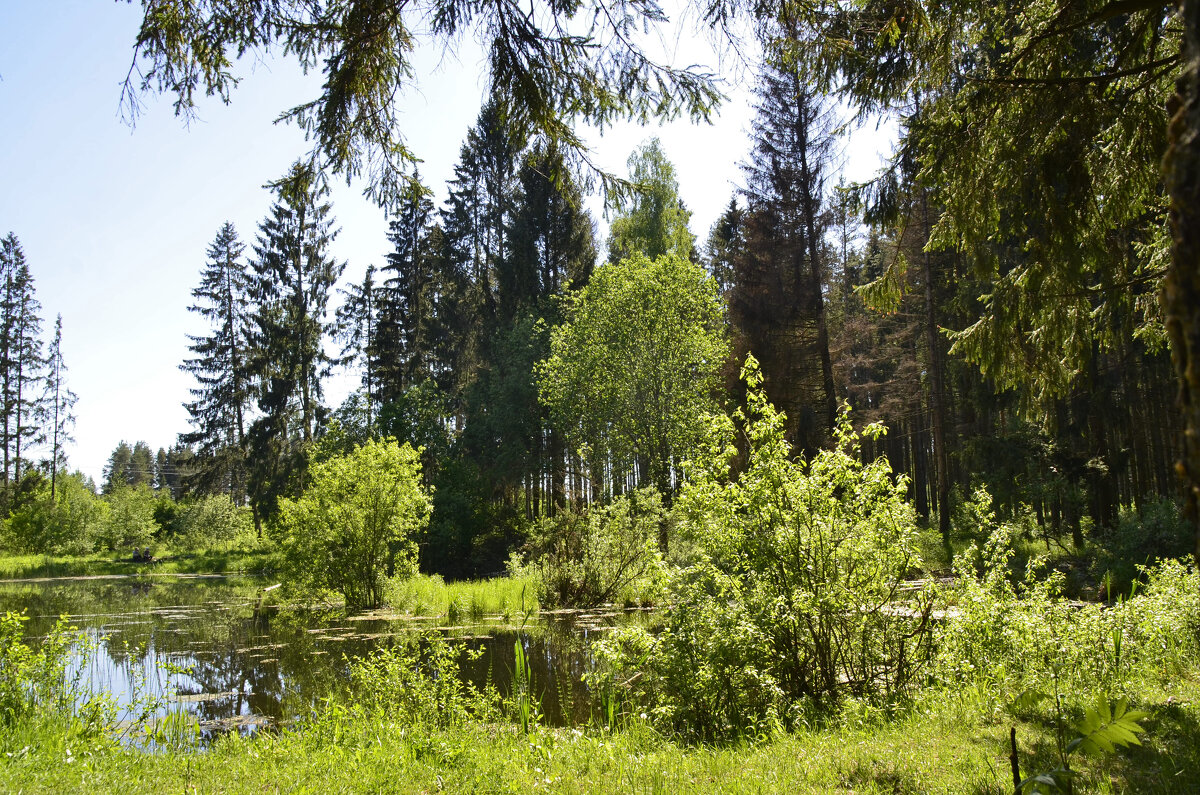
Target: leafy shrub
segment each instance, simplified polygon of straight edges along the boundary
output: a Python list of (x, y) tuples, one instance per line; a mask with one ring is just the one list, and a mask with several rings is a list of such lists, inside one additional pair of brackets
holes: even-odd
[(275, 532), (286, 562), (285, 574), (292, 584), (311, 592), (332, 591), (341, 593), (350, 607), (376, 606), (382, 603), (385, 579), (390, 566), (400, 575), (415, 573), (416, 546), (412, 537), (427, 523), (432, 501), (421, 485), (419, 451), (391, 440), (368, 442), (347, 455), (334, 457), (312, 465), (311, 484), (299, 500), (283, 500)]
[(154, 518), (156, 498), (147, 485), (138, 486), (120, 486), (105, 497), (109, 510), (105, 520), (98, 524), (96, 538), (98, 543), (111, 551), (121, 548), (147, 546), (159, 528)]
[(24, 642), (22, 626), (27, 616), (7, 611), (0, 621), (0, 725), (10, 726), (38, 710), (59, 708), (68, 697), (65, 685), (65, 672), (71, 636), (62, 620), (36, 651)]
[[(793, 460), (783, 433), (783, 417), (765, 400), (756, 363), (748, 358), (743, 374), (748, 386), (748, 412), (734, 415), (746, 436), (748, 451), (745, 468), (734, 478), (729, 471), (734, 452), (726, 419), (710, 450), (692, 465), (679, 504), (685, 527), (696, 539), (702, 558), (676, 578), (665, 629), (655, 638), (632, 629), (613, 636), (601, 653), (622, 677), (639, 666), (645, 670), (634, 696), (651, 700), (656, 715), (671, 729), (704, 737), (720, 737), (795, 722), (804, 711), (830, 712), (848, 697), (882, 702), (910, 688), (930, 653), (930, 599), (922, 592), (901, 596), (901, 580), (918, 565), (915, 514), (904, 498), (905, 484), (894, 479), (884, 458), (865, 465), (860, 461), (859, 435), (852, 430), (846, 410), (839, 416), (835, 449), (819, 452), (811, 461)], [(883, 433), (882, 427), (871, 426), (867, 433)]]
[(461, 676), (458, 663), (459, 649), (452, 646), (437, 632), (428, 632), (408, 642), (377, 650), (351, 666), (351, 678), (356, 701), (369, 711), (387, 716), (387, 721), (407, 725), (443, 728), (461, 725), (471, 718), (487, 719), (495, 716), (499, 701), (497, 694), (491, 687), (480, 690)]
[(663, 593), (665, 574), (657, 540), (660, 526), (666, 520), (658, 493), (649, 488), (618, 497), (608, 506), (591, 508), (581, 512), (569, 511), (539, 523), (532, 533), (533, 567), (537, 571), (539, 603), (549, 607), (591, 607), (611, 602), (653, 602)]
[(1028, 690), (1059, 693), (1071, 701), (1084, 702), (1099, 689), (1112, 693), (1125, 692), (1137, 677), (1171, 674), (1200, 659), (1200, 577), (1194, 569), (1171, 559), (1143, 572), (1148, 583), (1140, 592), (1108, 609), (1104, 605), (1073, 602), (1062, 597), (1063, 577), (1059, 572), (1041, 573), (1041, 561), (1031, 559), (1021, 580), (1014, 582), (1010, 575), (1014, 527), (1000, 524), (982, 550), (972, 546), (955, 561), (959, 580), (946, 594), (953, 605), (951, 618), (938, 630), (936, 676), (955, 689), (967, 681), (999, 701)]
[(1122, 509), (1116, 526), (1099, 538), (1094, 538), (1097, 548), (1093, 570), (1094, 576), (1107, 582), (1110, 599), (1119, 593), (1128, 593), (1130, 585), (1138, 576), (1138, 566), (1152, 566), (1160, 560), (1185, 557), (1191, 553), (1194, 538), (1192, 528), (1184, 517), (1176, 501), (1166, 498), (1148, 503), (1141, 511)]
[(252, 523), (248, 508), (234, 505), (226, 495), (210, 495), (179, 506), (176, 521), (178, 543), (189, 548), (198, 548), (230, 543), (239, 538), (247, 538), (253, 535)]
[(95, 494), (81, 474), (62, 475), (57, 481), (55, 497), (51, 501), (48, 480), (34, 498), (15, 511), (7, 522), (7, 545), (19, 551), (38, 553), (82, 554), (91, 550), (96, 536), (107, 518), (108, 505)]

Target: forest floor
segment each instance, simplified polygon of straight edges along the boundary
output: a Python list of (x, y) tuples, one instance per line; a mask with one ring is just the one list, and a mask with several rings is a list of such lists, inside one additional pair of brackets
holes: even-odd
[[(392, 723), (385, 718), (355, 721), (333, 712), (317, 718), (310, 726), (244, 738), (229, 734), (208, 747), (147, 753), (74, 737), (68, 727), (43, 724), (0, 736), (0, 790), (8, 792), (438, 792), (678, 792), (711, 791), (742, 793), (1012, 793), (1008, 729), (1016, 727), (1022, 776), (1057, 768), (1055, 731), (1046, 719), (1018, 721), (991, 710), (968, 693), (927, 695), (904, 715), (861, 715), (828, 729), (803, 729), (752, 742), (719, 746), (678, 744), (655, 733), (636, 719), (623, 730), (534, 728), (527, 736), (510, 724), (473, 723), (442, 729)], [(1076, 792), (1195, 793), (1200, 787), (1200, 671), (1135, 698), (1136, 705), (1150, 711), (1142, 744), (1102, 757), (1077, 759)]]

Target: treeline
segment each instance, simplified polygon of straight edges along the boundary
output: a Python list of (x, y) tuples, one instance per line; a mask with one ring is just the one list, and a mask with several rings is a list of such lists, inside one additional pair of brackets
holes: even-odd
[(35, 283), (19, 239), (11, 231), (0, 243), (0, 422), (0, 443), (3, 447), (3, 468), (0, 472), (0, 517), (4, 517), (44, 495), (53, 501), (66, 464), (65, 445), (71, 441), (76, 397), (66, 384), (66, 368), (62, 353), (62, 316), (56, 317), (51, 336), (46, 340), (41, 305), (36, 296)]
[[(578, 493), (579, 482), (568, 483), (572, 457), (547, 423), (534, 381), (534, 364), (548, 355), (548, 329), (558, 322), (561, 297), (588, 280), (596, 258), (593, 226), (559, 153), (552, 147), (523, 145), (504, 134), (491, 107), (485, 108), (464, 142), (445, 205), (436, 211), (427, 191), (412, 191), (389, 221), (389, 254), (358, 283), (341, 286), (342, 301), (334, 312), (334, 290), (343, 267), (326, 253), (336, 232), (323, 178), (300, 165), (274, 187), (275, 201), (249, 252), (229, 223), (220, 230), (210, 249), (193, 310), (209, 321), (209, 333), (192, 338), (192, 357), (182, 366), (198, 378), (189, 406), (194, 430), (179, 437), (196, 455), (181, 471), (186, 490), (228, 494), (251, 505), (257, 525), (274, 517), (280, 499), (303, 491), (309, 462), (380, 434), (410, 440), (425, 447), (424, 475), (436, 492), (435, 520), (424, 548), (429, 567), (455, 574), (499, 569), (525, 522)], [(335, 364), (355, 368), (362, 385), (342, 406), (332, 411), (323, 402), (322, 379)]]
[[(553, 412), (554, 396), (539, 395), (539, 369), (551, 354), (551, 330), (565, 322), (596, 264), (598, 244), (571, 170), (555, 148), (515, 141), (489, 105), (466, 137), (444, 206), (435, 209), (427, 191), (412, 191), (389, 220), (390, 253), (357, 284), (343, 285), (337, 311), (330, 305), (343, 267), (327, 255), (335, 225), (321, 176), (299, 165), (273, 188), (275, 201), (250, 250), (227, 223), (214, 239), (192, 309), (210, 323), (210, 333), (194, 337), (186, 369), (197, 376), (191, 430), (171, 453), (184, 492), (225, 493), (251, 506), (256, 524), (272, 519), (280, 498), (302, 493), (308, 462), (377, 436), (392, 436), (424, 446), (425, 482), (435, 489), (433, 519), (422, 544), (421, 565), (452, 576), (495, 572), (537, 518), (653, 484), (670, 500), (686, 449), (656, 454), (612, 442), (613, 418), (588, 438), (578, 417)], [(628, 178), (637, 190), (615, 212), (606, 260), (673, 255), (701, 263), (716, 283), (724, 302), (730, 347), (724, 387), (708, 395), (729, 408), (743, 400), (737, 375), (747, 353), (759, 359), (767, 396), (787, 415), (786, 436), (798, 453), (810, 456), (830, 444), (838, 406), (848, 402), (856, 422), (881, 421), (892, 429), (884, 439), (863, 443), (866, 459), (883, 453), (908, 480), (914, 507), (949, 540), (951, 517), (979, 485), (991, 491), (1001, 512), (1030, 504), (1048, 540), (1115, 527), (1118, 510), (1176, 492), (1171, 469), (1180, 439), (1169, 360), (1140, 293), (1097, 290), (1063, 315), (1057, 337), (996, 340), (987, 336), (997, 313), (1022, 311), (1023, 295), (1001, 302), (996, 279), (965, 254), (941, 251), (933, 238), (943, 208), (918, 178), (917, 162), (900, 158), (870, 195), (834, 184), (837, 144), (832, 106), (791, 68), (770, 64), (762, 70), (745, 183), (698, 250), (670, 163), (655, 140), (631, 155)], [(322, 379), (335, 364), (353, 368), (362, 379), (358, 390), (335, 411), (323, 404)], [(997, 378), (996, 363), (1010, 343), (1025, 351), (1031, 373)], [(1056, 381), (1039, 372), (1069, 346)], [(633, 334), (664, 334), (630, 318)]]

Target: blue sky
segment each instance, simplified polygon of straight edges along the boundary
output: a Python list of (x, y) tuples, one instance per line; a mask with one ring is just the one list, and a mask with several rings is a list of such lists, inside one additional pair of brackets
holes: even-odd
[[(232, 221), (249, 244), (271, 201), (263, 187), (308, 148), (299, 129), (272, 123), (280, 111), (316, 96), (321, 75), (304, 75), (289, 62), (243, 62), (237, 72), (244, 78), (228, 106), (208, 99), (190, 125), (174, 116), (170, 98), (149, 96), (134, 128), (121, 119), (119, 100), (141, 14), (141, 5), (87, 0), (11, 0), (0, 5), (0, 236), (13, 231), (21, 241), (34, 276), (48, 337), (56, 314), (62, 313), (68, 382), (79, 398), (70, 464), (99, 481), (104, 463), (117, 442), (144, 440), (153, 448), (170, 446), (188, 424), (184, 403), (193, 379), (178, 368), (187, 354), (188, 335), (207, 331), (187, 309), (211, 240), (224, 220)], [(630, 150), (655, 134), (678, 169), (682, 197), (693, 212), (691, 229), (702, 241), (740, 179), (737, 162), (745, 157), (751, 100), (736, 75), (727, 73), (730, 99), (713, 125), (618, 126), (602, 136), (588, 135), (597, 165), (622, 174)], [(420, 173), (441, 199), (467, 128), (474, 122), (485, 91), (479, 48), (468, 39), (454, 56), (428, 50), (417, 52), (418, 89), (401, 98), (404, 135), (423, 162)], [(347, 264), (346, 279), (355, 279), (387, 252), (385, 215), (360, 196), (361, 187), (337, 184), (332, 199), (340, 233), (332, 249)], [(849, 140), (846, 158), (848, 179), (866, 179), (877, 167), (886, 136), (869, 127)], [(703, 38), (686, 26), (660, 45), (678, 63), (720, 65)], [(354, 380), (341, 376), (328, 386), (328, 400), (336, 406)], [(589, 202), (603, 230), (599, 196)]]

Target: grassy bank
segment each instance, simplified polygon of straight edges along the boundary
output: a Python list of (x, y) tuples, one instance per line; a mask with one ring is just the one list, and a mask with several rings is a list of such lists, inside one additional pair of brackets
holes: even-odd
[[(1009, 726), (1017, 727), (1023, 773), (1054, 768), (1054, 733), (1044, 716), (1019, 722), (995, 715), (967, 697), (943, 696), (926, 707), (894, 719), (852, 720), (837, 728), (799, 731), (756, 742), (723, 746), (679, 745), (635, 722), (622, 731), (536, 729), (526, 737), (510, 724), (472, 722), (446, 729), (399, 724), (381, 716), (369, 721), (333, 709), (307, 728), (246, 739), (228, 735), (206, 751), (180, 750), (149, 754), (71, 736), (64, 724), (45, 723), (6, 734), (0, 745), (0, 790), (30, 792), (120, 791), (125, 792), (436, 792), (688, 792), (1010, 793)], [(1141, 706), (1151, 712), (1143, 745), (1105, 757), (1080, 759), (1077, 792), (1194, 793), (1200, 781), (1200, 684), (1194, 676), (1167, 689), (1145, 693)]]
[(11, 579), (146, 574), (207, 574), (211, 573), (268, 574), (276, 568), (275, 552), (265, 549), (245, 549), (192, 551), (174, 550), (168, 548), (155, 551), (156, 559), (153, 563), (132, 562), (127, 552), (99, 552), (81, 556), (29, 555), (14, 555), (0, 556), (0, 579)]

